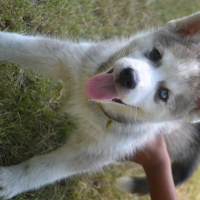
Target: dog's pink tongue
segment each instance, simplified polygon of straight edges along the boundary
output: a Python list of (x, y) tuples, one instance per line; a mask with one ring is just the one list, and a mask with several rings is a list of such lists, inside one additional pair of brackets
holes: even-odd
[(118, 96), (115, 85), (114, 78), (113, 74), (101, 74), (93, 77), (87, 82), (86, 87), (86, 92), (88, 96), (89, 97), (94, 100), (110, 100), (118, 97)]

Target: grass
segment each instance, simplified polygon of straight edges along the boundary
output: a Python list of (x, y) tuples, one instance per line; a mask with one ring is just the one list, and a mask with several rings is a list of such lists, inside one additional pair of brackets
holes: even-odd
[[(165, 23), (169, 20), (192, 13), (198, 10), (200, 4), (198, 0), (191, 1), (187, 0), (179, 0), (175, 4), (173, 0), (164, 1), (156, 0), (125, 0), (123, 1), (103, 0), (17, 0), (13, 1), (9, 0), (0, 0), (0, 30), (14, 31), (24, 33), (43, 34), (52, 36), (77, 38), (90, 38), (95, 39), (109, 38), (113, 36), (127, 36), (139, 30), (153, 26), (157, 26)], [(59, 103), (57, 99), (60, 95), (61, 85), (43, 77), (37, 75), (24, 68), (19, 67), (6, 63), (1, 63), (0, 82), (0, 165), (4, 166), (18, 163), (35, 155), (46, 153), (60, 146), (70, 134), (70, 131), (74, 126), (68, 117), (59, 113)], [(126, 175), (143, 175), (141, 168), (128, 165), (112, 165), (105, 168), (103, 172), (80, 176), (54, 184), (33, 192), (29, 192), (15, 197), (16, 200), (23, 200), (27, 199), (34, 200), (108, 200), (112, 199), (119, 200), (139, 199), (146, 200), (150, 198), (147, 196), (141, 198), (134, 195), (122, 193), (115, 189), (114, 184), (116, 178)], [(197, 170), (191, 179), (185, 184), (178, 189), (179, 199), (196, 200), (200, 199), (200, 170)]]

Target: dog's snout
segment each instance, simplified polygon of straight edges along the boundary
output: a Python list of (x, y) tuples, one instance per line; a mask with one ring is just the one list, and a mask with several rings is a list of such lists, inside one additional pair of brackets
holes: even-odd
[(135, 70), (129, 67), (130, 68), (126, 68), (124, 69), (120, 72), (119, 81), (122, 86), (128, 89), (134, 89), (136, 86), (137, 85), (136, 74)]

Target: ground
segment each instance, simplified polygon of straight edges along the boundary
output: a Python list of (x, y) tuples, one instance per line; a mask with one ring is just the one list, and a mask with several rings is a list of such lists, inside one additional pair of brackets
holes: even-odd
[[(109, 38), (115, 36), (127, 36), (140, 30), (154, 26), (163, 25), (169, 20), (196, 12), (200, 6), (199, 0), (190, 1), (188, 0), (180, 0), (175, 2), (174, 0), (163, 1), (155, 0), (126, 0), (122, 1), (118, 0), (49, 0), (0, 0), (0, 30), (15, 32), (37, 34), (63, 38), (84, 39), (90, 38), (95, 40)], [(6, 63), (0, 63), (0, 80), (0, 165), (4, 166), (18, 163), (35, 155), (46, 153), (62, 145), (69, 135), (73, 127), (75, 126), (67, 116), (60, 113), (58, 99), (62, 86), (61, 84), (37, 75), (29, 71), (25, 68)], [(102, 170), (102, 171), (75, 177), (68, 180), (64, 180), (36, 191), (20, 195), (14, 198), (17, 200), (67, 200), (137, 200), (135, 199), (145, 200), (150, 199), (149, 196), (141, 197), (120, 192), (114, 186), (116, 178), (126, 175), (138, 176), (142, 176), (143, 172), (141, 168), (130, 165), (124, 165), (114, 164)], [(200, 199), (200, 170), (197, 170), (191, 179), (177, 190), (180, 200), (196, 200)]]

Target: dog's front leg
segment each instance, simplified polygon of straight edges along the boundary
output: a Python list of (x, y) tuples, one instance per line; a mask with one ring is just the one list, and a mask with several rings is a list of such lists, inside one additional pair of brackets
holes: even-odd
[(88, 50), (92, 44), (88, 43), (76, 43), (68, 42), (60, 40), (47, 38), (36, 36), (29, 36), (13, 33), (4, 32), (0, 32), (0, 61), (6, 61), (25, 66), (38, 73), (43, 74), (52, 78), (56, 80), (73, 81), (72, 79), (73, 75), (82, 64), (82, 60)]
[(97, 169), (102, 166), (111, 163), (107, 159), (104, 153), (100, 152), (99, 151), (95, 153), (95, 147), (86, 144), (84, 145), (76, 142), (76, 144), (71, 141), (59, 149), (49, 154), (34, 157), (31, 159), (21, 163), (20, 164), (7, 167), (0, 167), (0, 196), (2, 196), (6, 199), (14, 196), (25, 191), (36, 189), (47, 184), (49, 184), (61, 179), (71, 176), (75, 174), (82, 173), (92, 170)]

